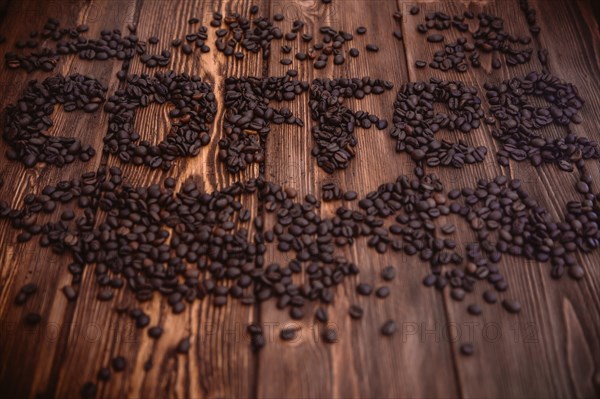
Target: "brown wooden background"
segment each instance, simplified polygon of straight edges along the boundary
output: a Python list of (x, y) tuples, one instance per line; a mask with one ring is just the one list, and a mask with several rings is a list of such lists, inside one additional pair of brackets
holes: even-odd
[[(381, 398), (412, 397), (599, 397), (600, 385), (600, 253), (579, 258), (588, 275), (579, 283), (566, 278), (556, 283), (549, 277), (549, 266), (505, 257), (501, 265), (511, 289), (500, 296), (520, 299), (524, 309), (517, 317), (486, 303), (482, 317), (469, 316), (464, 308), (473, 301), (481, 303), (482, 283), (466, 302), (458, 303), (420, 284), (429, 267), (423, 262), (396, 254), (378, 255), (361, 242), (344, 253), (360, 266), (358, 281), (378, 283), (381, 268), (392, 263), (399, 271), (388, 300), (359, 297), (354, 293), (355, 280), (338, 287), (334, 306), (329, 308), (330, 319), (338, 331), (339, 343), (330, 346), (321, 341), (311, 317), (304, 317), (301, 337), (295, 342), (281, 342), (277, 332), (290, 322), (287, 312), (278, 311), (272, 302), (248, 308), (232, 302), (222, 308), (212, 308), (207, 301), (193, 304), (183, 315), (172, 315), (159, 298), (143, 306), (154, 324), (163, 324), (167, 333), (155, 342), (112, 309), (115, 305), (134, 303), (125, 289), (111, 303), (99, 303), (91, 267), (84, 277), (85, 294), (70, 304), (59, 290), (70, 281), (66, 257), (60, 257), (34, 243), (18, 244), (17, 233), (4, 222), (0, 223), (0, 397), (76, 397), (83, 382), (95, 378), (98, 369), (119, 353), (128, 361), (127, 371), (98, 386), (100, 397), (266, 397), (358, 397)], [(402, 82), (428, 79), (432, 76), (466, 81), (483, 90), (483, 83), (541, 69), (537, 59), (524, 66), (492, 70), (488, 57), (483, 57), (483, 68), (460, 74), (414, 68), (415, 59), (430, 60), (432, 48), (415, 29), (429, 9), (455, 14), (466, 10), (485, 11), (504, 17), (508, 32), (527, 34), (527, 24), (516, 0), (436, 2), (421, 1), (421, 15), (412, 18), (407, 11), (417, 2), (372, 0), (336, 0), (325, 6), (318, 0), (296, 1), (202, 0), (42, 1), (26, 0), (0, 2), (0, 33), (9, 39), (0, 48), (2, 56), (18, 38), (26, 38), (31, 29), (40, 29), (50, 15), (59, 18), (64, 27), (85, 23), (90, 26), (89, 36), (94, 37), (104, 28), (125, 30), (128, 24), (137, 22), (139, 37), (160, 36), (156, 51), (170, 47), (170, 41), (192, 31), (186, 20), (195, 16), (208, 26), (213, 10), (247, 12), (252, 4), (260, 5), (260, 15), (285, 14), (284, 34), (295, 18), (304, 20), (317, 37), (321, 25), (352, 31), (361, 24), (369, 28), (366, 36), (356, 36), (351, 45), (361, 50), (361, 57), (318, 71), (294, 59), (301, 79), (371, 76), (391, 80), (396, 86), (392, 92), (351, 103), (354, 109), (364, 109), (392, 121), (394, 95)], [(319, 169), (310, 153), (312, 143), (306, 94), (292, 105), (293, 112), (305, 121), (306, 127), (274, 126), (268, 142), (264, 171), (256, 165), (238, 177), (226, 173), (217, 159), (217, 141), (222, 135), (220, 119), (223, 113), (221, 86), (226, 75), (283, 76), (287, 68), (279, 64), (281, 42), (274, 41), (271, 60), (263, 62), (260, 56), (247, 56), (242, 63), (228, 60), (213, 48), (209, 54), (186, 56), (174, 49), (171, 69), (200, 75), (214, 85), (220, 106), (211, 146), (204, 148), (198, 157), (181, 161), (168, 173), (152, 172), (143, 167), (123, 166), (125, 178), (135, 184), (149, 184), (173, 175), (180, 182), (191, 176), (208, 190), (263, 173), (266, 178), (297, 189), (301, 194), (318, 193), (322, 183), (332, 181), (363, 195), (401, 174), (411, 174), (413, 165), (405, 154), (397, 155), (387, 132), (359, 131), (358, 156), (347, 169), (330, 176)], [(573, 128), (578, 135), (600, 139), (597, 122), (600, 118), (600, 36), (589, 1), (567, 0), (531, 0), (542, 30), (534, 48), (549, 48), (551, 72), (576, 85), (587, 103), (581, 113), (585, 122)], [(513, 163), (505, 169), (495, 162), (496, 145), (486, 125), (466, 138), (470, 142), (490, 148), (486, 162), (459, 170), (436, 169), (448, 188), (475, 185), (477, 178), (502, 174), (523, 179), (527, 189), (559, 218), (566, 202), (577, 197), (573, 187), (578, 177), (551, 166), (534, 167)], [(119, 165), (118, 159), (97, 156), (87, 164), (27, 169), (0, 156), (0, 172), (5, 181), (0, 198), (18, 207), (27, 193), (40, 191), (43, 186), (96, 169), (100, 164)], [(67, 114), (56, 110), (54, 133), (80, 136), (100, 152), (107, 127), (107, 114)], [(116, 78), (120, 62), (86, 62), (72, 56), (61, 59), (54, 73), (88, 73), (109, 84), (109, 95), (122, 85)], [(19, 97), (28, 79), (44, 79), (48, 74), (10, 71), (2, 65), (0, 75), (2, 109)], [(167, 130), (167, 109), (151, 106), (139, 114), (136, 123), (140, 131)], [(258, 354), (252, 353), (242, 328), (251, 321), (261, 322), (267, 329), (267, 347)], [(20, 286), (35, 281), (41, 289), (23, 308), (11, 305)], [(396, 320), (400, 329), (392, 339), (379, 336), (380, 325), (390, 317)], [(26, 311), (40, 311), (44, 321), (32, 329), (21, 322)], [(191, 336), (192, 346), (189, 356), (176, 355), (173, 348), (184, 336)], [(353, 302), (366, 307), (363, 321), (351, 321), (346, 311)], [(459, 355), (460, 343), (473, 341), (478, 351), (472, 358)], [(454, 236), (463, 247), (474, 239), (464, 227)], [(371, 42), (380, 45), (380, 53), (367, 56), (363, 46)], [(153, 72), (134, 60), (131, 73)], [(587, 162), (596, 182), (600, 180), (598, 163)], [(402, 29), (405, 39), (401, 43), (391, 36), (394, 29)], [(142, 366), (151, 355), (155, 368), (145, 373)], [(274, 251), (269, 251), (269, 262), (287, 260)], [(406, 15), (400, 25), (391, 16), (398, 9)], [(324, 204), (321, 214), (330, 215), (337, 205)], [(547, 134), (559, 137), (565, 131), (548, 127)], [(308, 48), (298, 40), (291, 45), (295, 49)], [(210, 28), (210, 45), (214, 43), (214, 29)], [(259, 211), (261, 203), (246, 204)]]

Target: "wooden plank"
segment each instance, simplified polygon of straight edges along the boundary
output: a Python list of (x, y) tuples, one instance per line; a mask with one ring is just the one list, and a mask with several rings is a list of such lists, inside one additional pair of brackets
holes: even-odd
[[(213, 307), (210, 298), (190, 304), (183, 314), (175, 315), (159, 294), (154, 299), (140, 307), (151, 317), (151, 325), (161, 325), (165, 331), (160, 340), (154, 341), (142, 330), (127, 334), (134, 340), (126, 340), (111, 334), (103, 337), (101, 357), (94, 367), (106, 366), (113, 356), (121, 355), (125, 357), (129, 366), (125, 373), (100, 386), (99, 397), (131, 396), (136, 397), (235, 397), (244, 396), (253, 391), (255, 360), (245, 336), (245, 327), (252, 319), (255, 307), (241, 305), (231, 297), (227, 305), (220, 308)], [(146, 186), (163, 182), (168, 176), (177, 180), (176, 191), (189, 179), (208, 192), (226, 187), (239, 179), (243, 181), (258, 176), (258, 163), (237, 175), (229, 174), (218, 159), (218, 140), (223, 137), (222, 120), (225, 111), (222, 88), (225, 77), (250, 75), (259, 77), (262, 73), (262, 62), (259, 55), (249, 56), (242, 62), (237, 62), (216, 51), (214, 44), (214, 28), (209, 28), (210, 53), (202, 54), (198, 48), (189, 56), (171, 46), (171, 40), (178, 38), (185, 40), (185, 34), (196, 32), (201, 25), (209, 26), (213, 11), (219, 11), (225, 15), (228, 11), (248, 14), (251, 1), (199, 1), (179, 2), (153, 0), (144, 1), (139, 12), (137, 34), (143, 41), (153, 35), (160, 39), (157, 45), (148, 44), (149, 53), (156, 54), (166, 48), (173, 53), (169, 67), (149, 69), (136, 58), (132, 64), (130, 74), (154, 73), (167, 70), (199, 76), (212, 85), (218, 104), (218, 111), (211, 135), (211, 144), (201, 150), (197, 157), (178, 159), (169, 171), (151, 170), (147, 167), (122, 164), (114, 155), (108, 158), (108, 166), (119, 166), (122, 170), (125, 181), (135, 186)], [(169, 130), (168, 106), (151, 105), (137, 112), (135, 126), (143, 138), (157, 144)], [(101, 311), (87, 313), (91, 303), (79, 308), (78, 319), (102, 318), (102, 325), (121, 325), (128, 317), (118, 315), (107, 306)], [(192, 346), (187, 356), (177, 355), (174, 349), (180, 340), (190, 336)], [(121, 292), (115, 303), (136, 304), (130, 292)], [(65, 386), (69, 383), (69, 378), (75, 371), (76, 363), (71, 363), (69, 367), (65, 367), (62, 381)], [(241, 199), (243, 206), (255, 212), (257, 205), (256, 198)], [(155, 366), (149, 371), (144, 371), (143, 365), (151, 357)], [(200, 23), (191, 25), (187, 21), (194, 16), (200, 19)], [(94, 301), (96, 288), (90, 288), (90, 301)], [(74, 352), (74, 356), (82, 356), (85, 346)], [(252, 224), (246, 223), (242, 226), (252, 231)], [(149, 132), (159, 132), (155, 137)]]
[[(72, 326), (74, 306), (68, 304), (60, 289), (71, 281), (67, 267), (69, 256), (58, 256), (48, 248), (39, 248), (37, 237), (24, 245), (16, 242), (18, 232), (4, 222), (0, 232), (2, 285), (0, 289), (0, 318), (9, 328), (9, 333), (0, 345), (4, 361), (0, 367), (0, 379), (3, 392), (12, 396), (32, 396), (39, 393), (52, 394), (56, 392), (57, 377), (62, 360), (68, 353), (73, 335), (78, 334), (82, 338), (89, 333), (84, 326)], [(30, 193), (39, 193), (44, 186), (77, 177), (86, 171), (95, 171), (102, 162), (102, 140), (107, 128), (106, 114), (99, 112), (89, 115), (78, 112), (67, 114), (60, 107), (56, 107), (53, 117), (54, 125), (49, 131), (50, 135), (78, 136), (83, 143), (92, 145), (98, 152), (87, 164), (77, 161), (61, 168), (38, 164), (35, 168), (25, 169), (20, 163), (9, 161), (4, 157), (0, 163), (0, 173), (6, 181), (0, 195), (13, 206), (21, 208), (24, 196)], [(74, 26), (84, 23), (90, 24), (89, 37), (98, 37), (103, 24), (113, 25), (112, 28), (125, 28), (124, 14), (117, 13), (117, 8), (126, 7), (134, 8), (135, 2), (123, 2), (117, 7), (109, 4), (71, 3), (67, 4), (41, 3), (34, 1), (11, 3), (0, 29), (12, 40), (19, 38), (27, 38), (32, 29), (40, 30), (49, 16), (58, 14), (61, 18), (61, 26)], [(112, 61), (91, 63), (72, 56), (61, 57), (54, 72), (27, 74), (23, 71), (8, 71), (1, 76), (4, 95), (1, 102), (3, 108), (20, 97), (28, 81), (32, 79), (42, 80), (57, 73), (65, 75), (73, 73), (88, 74), (108, 85), (108, 92), (115, 91), (114, 77), (121, 63)], [(14, 297), (22, 285), (34, 281), (39, 287), (39, 292), (22, 308), (15, 308), (12, 304)], [(42, 314), (43, 322), (34, 328), (25, 327), (22, 321), (25, 311), (34, 311)], [(59, 205), (52, 216), (39, 215), (38, 223), (56, 220), (65, 207)], [(74, 384), (71, 388), (72, 396), (77, 395), (79, 387)], [(23, 355), (25, 348), (38, 348)], [(44, 44), (54, 46), (53, 41)], [(94, 19), (101, 16), (101, 21)]]
[[(593, 331), (597, 330), (596, 312), (580, 318), (588, 321), (567, 325), (565, 320), (579, 320), (573, 314), (573, 309), (587, 309), (583, 303), (597, 300), (586, 282), (561, 281), (560, 289), (549, 277), (549, 265), (505, 257), (499, 265), (511, 288), (499, 298), (518, 298), (525, 307), (519, 316), (510, 315), (498, 306), (484, 305), (484, 317), (478, 318), (466, 314), (466, 305), (472, 302), (482, 303), (481, 296), (484, 287), (481, 283), (467, 303), (458, 303), (445, 296), (449, 320), (461, 327), (464, 337), (453, 345), (462, 394), (468, 397), (509, 396), (547, 396), (551, 397), (572, 396), (580, 391), (589, 394), (589, 378), (572, 378), (570, 368), (575, 363), (577, 370), (590, 366), (590, 357), (584, 353), (592, 344), (584, 339), (580, 332), (589, 328)], [(447, 188), (474, 186), (479, 178), (504, 174), (522, 180), (525, 188), (556, 218), (563, 218), (566, 201), (577, 198), (572, 188), (577, 180), (576, 173), (570, 174), (559, 171), (555, 165), (544, 165), (535, 169), (526, 163), (511, 162), (508, 168), (499, 167), (494, 157), (499, 145), (493, 141), (489, 128), (485, 126), (470, 135), (471, 142), (490, 148), (486, 162), (466, 167), (459, 172), (438, 170), (443, 182), (455, 183)], [(537, 58), (527, 65), (512, 68), (504, 67), (495, 72), (490, 66), (490, 59), (482, 58), (483, 68), (477, 71), (471, 70), (464, 74), (438, 72), (434, 74), (445, 79), (459, 79), (476, 85), (483, 100), (483, 84), (487, 81), (496, 81), (542, 69)], [(506, 30), (515, 34), (527, 34), (527, 26), (517, 2), (484, 2), (478, 7), (471, 3), (469, 8), (476, 13), (482, 10), (504, 18)], [(430, 69), (418, 70), (413, 66), (416, 59), (430, 60), (431, 56), (422, 46), (410, 45), (408, 51), (409, 60), (414, 53), (413, 62), (409, 61), (413, 80), (427, 80), (432, 73)], [(436, 3), (422, 6), (421, 16), (429, 9), (446, 12), (451, 15), (464, 11), (466, 5), (461, 3)], [(472, 342), (464, 333), (474, 331), (473, 341), (479, 352), (471, 358), (460, 357), (457, 350), (462, 342)], [(407, 43), (425, 43), (425, 38), (415, 32), (416, 26), (423, 18), (407, 18)], [(467, 229), (459, 227), (458, 246), (463, 248), (475, 239)], [(551, 128), (544, 132), (552, 137), (561, 137), (564, 133), (561, 129)], [(553, 15), (563, 15), (544, 5)], [(553, 28), (542, 29), (541, 37)], [(503, 336), (494, 338), (495, 329)], [(554, 190), (550, 187), (565, 187), (565, 190)], [(556, 37), (554, 43), (558, 43), (565, 39)], [(575, 390), (574, 385), (582, 387), (582, 391)], [(501, 381), (512, 381), (508, 385)]]
[[(257, 397), (416, 397), (457, 396), (449, 346), (446, 341), (420, 340), (420, 331), (414, 335), (409, 334), (415, 326), (432, 329), (445, 323), (442, 298), (430, 290), (421, 290), (420, 281), (425, 275), (425, 266), (417, 260), (389, 251), (385, 256), (366, 250), (366, 241), (361, 239), (352, 247), (339, 253), (357, 264), (361, 271), (357, 279), (353, 278), (335, 289), (334, 304), (328, 308), (331, 326), (337, 330), (339, 341), (333, 345), (325, 343), (319, 333), (323, 331), (323, 325), (315, 324), (313, 317), (316, 304), (305, 306), (306, 317), (297, 324), (302, 326), (302, 335), (294, 342), (281, 342), (278, 333), (283, 327), (292, 325), (287, 311), (278, 310), (273, 303), (264, 303), (261, 308), (261, 321), (274, 329), (267, 346), (261, 353)], [(381, 183), (395, 180), (399, 174), (412, 175), (413, 166), (408, 157), (395, 154), (393, 145), (386, 132), (358, 130), (357, 155), (348, 168), (327, 176), (310, 154), (314, 143), (309, 131), (313, 123), (307, 110), (308, 94), (291, 106), (292, 111), (306, 122), (303, 129), (284, 126), (273, 129), (267, 148), (266, 178), (287, 187), (297, 188), (300, 198), (311, 192), (320, 197), (320, 186), (326, 182), (334, 182), (344, 189), (357, 191), (361, 197), (373, 190)], [(352, 32), (362, 24), (369, 30), (365, 36), (355, 36), (345, 51), (354, 46), (361, 51), (361, 56), (355, 59), (348, 57), (344, 65), (335, 68), (331, 63), (323, 70), (314, 70), (312, 65), (294, 60), (293, 67), (297, 67), (300, 79), (310, 81), (318, 77), (371, 77), (391, 80), (397, 85), (408, 79), (402, 45), (391, 36), (392, 15), (397, 9), (393, 2), (378, 2), (363, 13), (346, 11), (363, 9), (368, 3), (360, 0), (352, 0), (330, 6), (314, 3), (296, 3), (294, 16), (308, 23), (304, 31), (320, 39), (319, 26), (326, 24), (334, 28)], [(358, 281), (382, 285), (379, 275), (382, 268), (390, 263), (396, 267), (399, 276), (388, 285), (393, 294), (387, 300), (359, 297), (354, 290)], [(370, 96), (361, 101), (348, 101), (349, 108), (366, 110), (391, 121), (394, 90), (379, 96)], [(390, 317), (397, 321), (400, 330), (392, 339), (380, 336), (380, 326)], [(283, 75), (288, 68), (278, 64), (280, 56), (275, 48), (269, 68), (269, 76)], [(350, 304), (358, 304), (365, 308), (365, 317), (360, 321), (351, 320), (347, 312)], [(320, 217), (331, 217), (342, 202), (322, 203)], [(379, 44), (380, 54), (369, 54), (364, 50), (367, 43)], [(284, 267), (290, 259), (282, 254), (272, 253), (274, 260)], [(293, 51), (309, 49), (306, 44), (292, 43)], [(292, 21), (286, 20), (284, 33), (290, 29)], [(277, 3), (270, 13), (282, 12)], [(356, 204), (344, 203), (347, 207), (358, 208)]]

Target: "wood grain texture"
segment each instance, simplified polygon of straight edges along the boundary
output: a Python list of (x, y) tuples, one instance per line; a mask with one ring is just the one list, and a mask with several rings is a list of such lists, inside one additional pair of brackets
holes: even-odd
[[(474, 293), (460, 303), (420, 284), (430, 267), (419, 259), (391, 252), (379, 256), (362, 240), (340, 253), (359, 266), (361, 273), (336, 288), (334, 304), (328, 307), (331, 325), (338, 331), (338, 344), (323, 343), (322, 327), (312, 318), (317, 304), (305, 306), (306, 318), (292, 323), (287, 311), (278, 310), (272, 301), (248, 307), (230, 300), (226, 307), (216, 308), (207, 300), (193, 304), (182, 314), (176, 316), (158, 295), (141, 307), (151, 316), (151, 325), (163, 325), (166, 333), (156, 342), (113, 309), (117, 305), (137, 305), (125, 288), (109, 303), (98, 302), (93, 267), (86, 271), (79, 301), (69, 304), (59, 290), (70, 281), (67, 256), (59, 256), (33, 242), (18, 244), (16, 231), (3, 221), (0, 225), (0, 397), (78, 397), (80, 386), (118, 354), (127, 358), (127, 370), (99, 387), (98, 397), (316, 398), (331, 397), (599, 397), (600, 387), (600, 252), (578, 257), (587, 274), (582, 281), (550, 279), (550, 266), (504, 256), (500, 266), (511, 288), (499, 298), (516, 298), (524, 305), (520, 315), (510, 315), (498, 305), (484, 305), (481, 296), (486, 284), (478, 284)], [(212, 11), (248, 13), (251, 5), (259, 4), (259, 15), (270, 16), (282, 11), (287, 20), (274, 23), (287, 33), (294, 18), (305, 21), (304, 31), (319, 37), (318, 28), (323, 25), (352, 32), (361, 24), (369, 30), (348, 44), (361, 50), (360, 58), (347, 58), (345, 65), (316, 70), (308, 63), (292, 59), (301, 79), (372, 76), (392, 81), (396, 87), (383, 95), (348, 101), (350, 108), (366, 110), (392, 122), (394, 98), (402, 83), (437, 77), (475, 85), (484, 100), (483, 84), (542, 69), (537, 58), (523, 66), (492, 70), (490, 57), (482, 56), (482, 68), (461, 74), (414, 68), (416, 59), (430, 60), (436, 47), (415, 31), (428, 9), (450, 13), (486, 11), (504, 18), (506, 31), (526, 35), (527, 25), (517, 0), (441, 1), (369, 0), (335, 0), (328, 6), (317, 0), (200, 0), (52, 1), (0, 1), (0, 33), (9, 39), (0, 46), (0, 56), (53, 15), (64, 25), (89, 24), (91, 38), (105, 28), (126, 30), (128, 23), (137, 24), (140, 38), (159, 37), (158, 45), (147, 45), (151, 54), (168, 48), (173, 54), (170, 67), (149, 69), (135, 59), (129, 73), (151, 73), (169, 70), (199, 75), (213, 85), (219, 107), (210, 142), (195, 158), (179, 159), (168, 173), (120, 163), (114, 156), (101, 156), (102, 140), (107, 130), (107, 113), (65, 113), (57, 107), (51, 134), (77, 135), (99, 151), (89, 163), (76, 162), (61, 168), (39, 165), (31, 170), (0, 156), (0, 174), (5, 180), (0, 199), (19, 207), (25, 195), (103, 165), (122, 167), (126, 182), (143, 186), (176, 177), (179, 187), (189, 178), (208, 191), (256, 176), (299, 190), (299, 198), (310, 192), (319, 195), (322, 183), (333, 182), (362, 196), (402, 174), (412, 175), (414, 165), (407, 154), (397, 154), (386, 131), (358, 129), (358, 154), (347, 169), (328, 176), (310, 154), (313, 144), (307, 92), (287, 107), (304, 121), (305, 127), (274, 125), (267, 142), (265, 162), (232, 176), (217, 158), (224, 109), (222, 86), (227, 76), (282, 76), (290, 67), (280, 65), (280, 46), (289, 42), (273, 40), (271, 59), (263, 62), (260, 55), (248, 54), (242, 62), (226, 58), (214, 48), (215, 28), (209, 28), (210, 53), (185, 55), (169, 43), (210, 22)], [(583, 124), (571, 127), (576, 134), (600, 140), (597, 122), (600, 118), (600, 31), (588, 1), (532, 0), (542, 32), (531, 46), (549, 49), (549, 72), (576, 85), (586, 102), (581, 112)], [(525, 162), (499, 167), (495, 157), (498, 146), (486, 125), (468, 135), (440, 132), (441, 137), (489, 147), (486, 161), (457, 171), (431, 167), (448, 188), (474, 186), (479, 178), (505, 175), (523, 180), (525, 188), (558, 219), (563, 217), (566, 202), (580, 198), (574, 189), (578, 174), (562, 172), (550, 164), (535, 169)], [(115, 78), (121, 62), (87, 62), (71, 56), (61, 58), (54, 73), (88, 73), (109, 86), (108, 95), (125, 86)], [(135, 127), (143, 137), (155, 142), (169, 129), (168, 106), (150, 106), (138, 111)], [(8, 70), (4, 65), (0, 72), (1, 110), (18, 99), (30, 79), (44, 79), (51, 74)], [(356, 282), (384, 285), (378, 274), (385, 265), (395, 265), (398, 275), (388, 286), (393, 294), (386, 300), (356, 296)], [(268, 344), (258, 355), (251, 352), (244, 328), (251, 321), (262, 323)], [(36, 281), (40, 290), (22, 308), (12, 304), (21, 285)], [(461, 249), (475, 240), (462, 221), (452, 216), (439, 222), (455, 221), (460, 231), (452, 236)], [(293, 324), (302, 326), (301, 335), (294, 343), (281, 341), (278, 331)], [(392, 318), (400, 327), (395, 337), (383, 338), (378, 331), (385, 320)], [(25, 327), (22, 320), (27, 310), (41, 313), (44, 321), (35, 328)], [(291, 259), (270, 246), (265, 264), (287, 264)], [(340, 204), (356, 209), (356, 204), (338, 201), (321, 205), (320, 216), (331, 217)], [(192, 337), (189, 356), (176, 355), (174, 348), (182, 337)], [(349, 305), (360, 304), (366, 311), (361, 322), (348, 318)], [(470, 358), (458, 354), (462, 342), (474, 342), (477, 353)], [(257, 198), (244, 198), (241, 203), (255, 214), (263, 211)], [(465, 306), (474, 302), (483, 305), (484, 316), (468, 316)], [(590, 160), (585, 166), (596, 181), (600, 181), (600, 163)], [(543, 133), (558, 138), (566, 133), (562, 128), (548, 127)], [(378, 54), (367, 54), (365, 44), (376, 43), (381, 49)], [(297, 39), (290, 55), (309, 46)], [(396, 9), (405, 13), (401, 24), (391, 17)], [(402, 43), (390, 35), (398, 28), (405, 34)], [(151, 357), (155, 368), (145, 373), (142, 365)], [(422, 7), (417, 17), (407, 12), (416, 3)], [(198, 25), (187, 24), (190, 16), (201, 19)], [(448, 39), (460, 36), (453, 31), (445, 31)]]

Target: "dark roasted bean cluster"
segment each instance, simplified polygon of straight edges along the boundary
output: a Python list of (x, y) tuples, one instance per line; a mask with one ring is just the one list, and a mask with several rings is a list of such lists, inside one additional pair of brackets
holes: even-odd
[(312, 119), (317, 123), (311, 130), (316, 145), (312, 151), (312, 155), (316, 157), (318, 165), (327, 173), (332, 173), (339, 169), (347, 168), (351, 159), (355, 157), (355, 147), (357, 143), (355, 128), (361, 127), (367, 129), (374, 125), (381, 130), (385, 129), (388, 125), (387, 121), (365, 111), (354, 111), (348, 108), (344, 104), (345, 99), (352, 98), (361, 99), (370, 94), (381, 94), (393, 88), (393, 83), (386, 81), (367, 77), (360, 79), (316, 79), (311, 85), (309, 106)]
[[(82, 25), (72, 28), (60, 28), (60, 21), (50, 17), (39, 34), (40, 38), (44, 40), (51, 40), (56, 43), (55, 48), (44, 47), (28, 54), (18, 54), (14, 52), (5, 53), (6, 65), (11, 68), (24, 68), (28, 73), (39, 69), (47, 72), (52, 71), (61, 56), (71, 54), (77, 54), (80, 59), (101, 61), (111, 59), (124, 60), (123, 69), (128, 69), (130, 61), (135, 55), (145, 53), (145, 43), (140, 41), (135, 34), (135, 27), (131, 26), (129, 35), (123, 35), (120, 30), (103, 30), (99, 39), (86, 38), (83, 34), (89, 30), (88, 25)], [(18, 42), (16, 48), (37, 48), (40, 43), (32, 38), (25, 46), (20, 46)]]
[[(449, 166), (460, 168), (467, 164), (471, 164), (484, 161), (487, 151), (486, 147), (473, 148), (460, 139), (457, 143), (436, 139), (434, 134), (443, 129), (468, 133), (479, 127), (484, 115), (476, 88), (468, 86), (461, 82), (445, 81), (432, 77), (429, 82), (413, 82), (404, 84), (401, 88), (394, 104), (394, 127), (389, 134), (396, 140), (396, 151), (409, 153), (413, 160), (424, 163), (428, 166)], [(450, 112), (436, 112), (433, 107), (437, 103), (446, 104)]]
[[(124, 89), (118, 91), (106, 102), (105, 111), (110, 114), (108, 132), (104, 140), (106, 152), (117, 155), (122, 162), (139, 165), (143, 164), (155, 168), (169, 169), (176, 157), (188, 157), (197, 155), (202, 147), (210, 143), (210, 126), (214, 121), (216, 110), (216, 100), (210, 84), (201, 81), (200, 77), (172, 72), (158, 73), (153, 77), (145, 74), (130, 76)], [(164, 139), (157, 145), (152, 145), (149, 140), (140, 140), (140, 134), (134, 131), (136, 111), (139, 107), (145, 107), (153, 103), (163, 104), (169, 103), (175, 106), (168, 114), (172, 120), (172, 126)]]
[[(497, 127), (493, 131), (493, 136), (502, 143), (502, 148), (498, 153), (498, 160), (501, 165), (508, 165), (508, 160), (523, 161), (527, 159), (535, 166), (545, 163), (555, 163), (564, 171), (573, 171), (573, 164), (583, 159), (600, 159), (600, 151), (596, 142), (570, 133), (563, 138), (545, 138), (541, 134), (539, 130), (551, 124), (562, 126), (581, 123), (582, 119), (578, 113), (584, 102), (579, 96), (576, 87), (551, 75), (532, 72), (524, 77), (516, 77), (498, 84), (488, 83), (484, 86), (487, 91), (486, 95)], [(549, 104), (545, 106), (536, 106), (527, 98), (541, 97)]]
[(214, 12), (211, 27), (221, 27), (223, 22), (225, 23), (225, 28), (221, 28), (216, 31), (217, 38), (215, 44), (217, 50), (228, 56), (233, 56), (237, 59), (243, 59), (244, 53), (237, 49), (238, 44), (244, 49), (254, 53), (262, 52), (263, 59), (269, 59), (271, 50), (271, 41), (274, 39), (281, 39), (283, 36), (281, 30), (273, 25), (269, 18), (263, 17), (256, 18), (252, 20), (238, 13), (231, 13), (223, 18), (222, 13)]
[(41, 82), (35, 80), (30, 81), (23, 95), (17, 103), (7, 107), (3, 137), (10, 147), (7, 153), (8, 159), (21, 161), (28, 168), (42, 162), (59, 166), (70, 163), (77, 159), (86, 162), (95, 154), (95, 149), (86, 144), (82, 144), (79, 139), (47, 135), (53, 123), (51, 117), (56, 104), (61, 104), (64, 111), (69, 112), (80, 110), (89, 113), (95, 112), (105, 100), (106, 87), (92, 77), (74, 74), (67, 77), (60, 75), (48, 78)]
[(295, 78), (297, 71), (291, 69), (285, 76), (281, 77), (257, 78), (259, 77), (227, 78), (225, 82), (225, 105), (226, 109), (223, 124), (226, 137), (219, 141), (219, 159), (225, 163), (228, 170), (234, 174), (245, 169), (248, 164), (262, 162), (264, 158), (264, 146), (271, 129), (269, 124), (289, 124), (303, 127), (305, 122), (294, 116), (288, 108), (282, 108), (278, 110), (270, 106), (270, 101), (293, 101), (299, 95), (309, 89), (308, 84)]
[[(459, 37), (454, 43), (445, 43), (443, 49), (435, 52), (432, 61), (428, 64), (432, 68), (444, 71), (453, 70), (465, 73), (468, 69), (467, 57), (471, 66), (477, 68), (481, 67), (480, 52), (487, 53), (493, 53), (492, 68), (499, 69), (502, 65), (502, 61), (495, 54), (504, 54), (506, 65), (513, 66), (529, 62), (533, 53), (533, 47), (521, 48), (531, 43), (531, 38), (526, 36), (519, 37), (504, 31), (504, 19), (487, 13), (479, 13), (477, 17), (478, 25), (477, 29), (471, 33), (471, 42), (465, 37)], [(440, 33), (431, 33), (431, 31), (442, 31), (454, 29), (464, 33), (469, 31), (468, 21), (474, 19), (476, 15), (467, 10), (463, 14), (452, 16), (443, 12), (431, 12), (426, 14), (425, 21), (417, 26), (417, 32), (427, 36), (427, 41), (431, 43), (440, 43), (445, 42), (445, 37)], [(420, 68), (427, 66), (424, 61), (418, 60), (415, 65)]]

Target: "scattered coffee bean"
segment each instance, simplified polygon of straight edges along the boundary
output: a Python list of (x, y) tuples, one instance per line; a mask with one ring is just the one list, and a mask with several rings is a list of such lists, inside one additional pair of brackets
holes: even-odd
[(474, 354), (475, 348), (474, 350), (474, 345), (470, 343), (465, 343), (460, 346), (460, 353), (466, 356), (470, 356)]
[(121, 372), (125, 370), (126, 364), (125, 358), (122, 356), (118, 356), (114, 358), (113, 358), (111, 362), (111, 365), (114, 371), (119, 372)]
[(385, 336), (390, 336), (394, 334), (396, 332), (397, 328), (395, 321), (391, 320), (387, 320), (389, 321), (385, 322), (381, 329), (381, 333)]
[(521, 309), (521, 305), (518, 301), (506, 299), (502, 301), (502, 304), (505, 309), (511, 313), (519, 313)]
[(384, 267), (381, 273), (381, 278), (386, 281), (391, 281), (395, 278), (396, 274), (396, 270), (394, 266), (388, 266)]
[(297, 335), (297, 329), (293, 328), (289, 328), (285, 329), (280, 330), (280, 338), (285, 341), (290, 341), (296, 339)]
[(190, 343), (190, 339), (188, 338), (182, 338), (177, 345), (176, 350), (177, 353), (182, 354), (187, 354), (189, 351), (191, 345)]
[(381, 287), (377, 289), (375, 295), (379, 298), (385, 298), (389, 296), (390, 292), (389, 288), (385, 287)]
[(351, 305), (349, 309), (349, 315), (354, 319), (358, 319), (362, 318), (364, 312), (362, 308), (360, 306), (356, 305)]

